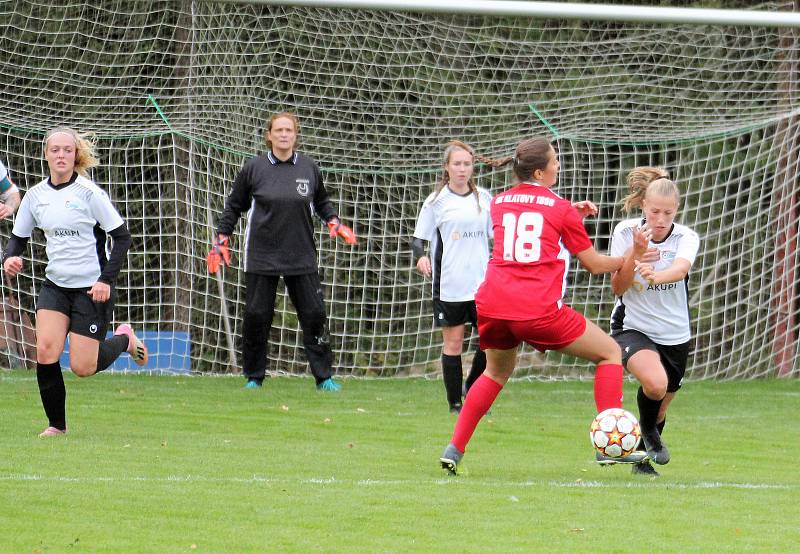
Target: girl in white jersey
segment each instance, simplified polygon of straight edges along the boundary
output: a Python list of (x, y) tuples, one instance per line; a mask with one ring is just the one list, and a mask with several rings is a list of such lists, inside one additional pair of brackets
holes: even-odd
[[(426, 277), (432, 277), (434, 318), (435, 324), (442, 329), (443, 347), (441, 359), (443, 379), (451, 413), (459, 413), (462, 406), (462, 389), (463, 373), (461, 356), (465, 333), (465, 324), (470, 323), (477, 330), (477, 316), (474, 299), (476, 290), (483, 280), (489, 258), (489, 238), (491, 234), (491, 222), (489, 211), (491, 196), (489, 192), (475, 185), (473, 177), (475, 154), (471, 147), (460, 141), (450, 141), (444, 151), (443, 174), (433, 193), (427, 197), (420, 211), (413, 236), (412, 247), (418, 271)], [(482, 373), (486, 364), (485, 354), (479, 347), (474, 355), (471, 370), (466, 382), (466, 391)], [(426, 255), (425, 242), (431, 243), (431, 256)]]
[[(612, 275), (612, 290), (617, 297), (611, 318), (611, 332), (621, 347), (625, 366), (641, 383), (637, 397), (643, 441), (649, 458), (658, 464), (666, 464), (671, 457), (661, 438), (668, 407), (680, 387), (686, 369), (691, 335), (688, 305), (688, 274), (697, 254), (699, 243), (698, 235), (686, 226), (674, 222), (680, 203), (679, 191), (664, 169), (652, 167), (637, 167), (630, 172), (627, 179), (631, 192), (623, 200), (625, 212), (641, 207), (643, 217), (621, 221), (614, 230), (610, 255), (623, 255), (631, 249), (634, 231), (645, 229), (651, 233), (650, 246), (659, 249), (659, 260), (651, 263), (627, 258), (621, 269)], [(633, 473), (659, 475), (646, 460), (633, 466)]]
[[(47, 258), (46, 277), (39, 291), (36, 316), (37, 376), (40, 394), (49, 425), (39, 436), (44, 437), (66, 434), (65, 409), (66, 391), (59, 361), (68, 334), (70, 341), (70, 367), (77, 376), (85, 377), (106, 369), (123, 352), (127, 351), (139, 366), (147, 362), (147, 350), (128, 324), (119, 325), (111, 339), (105, 339), (106, 330), (112, 317), (114, 298), (114, 283), (132, 239), (124, 222), (104, 191), (87, 177), (87, 170), (98, 165), (91, 143), (72, 129), (56, 128), (47, 133), (44, 143), (44, 155), (49, 167), (49, 177), (28, 191), (22, 201), (3, 262), (3, 268), (10, 277), (16, 276), (23, 267), (22, 254), (34, 228), (38, 227), (45, 233)], [(106, 232), (113, 238), (113, 246), (106, 260)]]

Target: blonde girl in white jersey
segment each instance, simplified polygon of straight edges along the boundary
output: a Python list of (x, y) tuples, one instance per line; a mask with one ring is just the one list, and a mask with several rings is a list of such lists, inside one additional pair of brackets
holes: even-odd
[[(658, 249), (657, 261), (648, 262), (631, 258), (611, 277), (612, 290), (617, 298), (611, 319), (612, 335), (622, 348), (624, 366), (641, 382), (637, 397), (644, 446), (650, 459), (659, 465), (668, 463), (670, 455), (660, 436), (665, 424), (667, 410), (681, 384), (687, 365), (691, 334), (688, 307), (688, 275), (699, 249), (699, 238), (694, 231), (674, 221), (680, 205), (680, 195), (677, 187), (664, 169), (655, 167), (637, 167), (630, 171), (627, 180), (631, 192), (622, 200), (625, 212), (641, 209), (642, 217), (621, 222), (615, 227), (611, 249), (611, 256), (631, 250), (634, 228), (650, 235), (650, 251)], [(647, 460), (633, 466), (633, 473), (659, 475)]]
[[(46, 278), (40, 287), (36, 305), (37, 379), (41, 398), (49, 424), (39, 437), (58, 436), (67, 433), (65, 410), (66, 393), (59, 359), (69, 335), (71, 371), (81, 378), (106, 369), (123, 352), (127, 351), (139, 366), (147, 362), (147, 350), (128, 324), (118, 326), (112, 338), (104, 339), (112, 316), (114, 300), (114, 283), (131, 242), (131, 236), (124, 222), (104, 191), (88, 178), (88, 170), (98, 165), (92, 144), (86, 137), (69, 128), (57, 128), (48, 132), (44, 141), (44, 155), (49, 167), (49, 177), (27, 191), (21, 203), (3, 261), (3, 269), (9, 277), (15, 277), (23, 268), (22, 254), (35, 227), (45, 232), (47, 256)], [(113, 239), (113, 246), (107, 258), (105, 251), (106, 233)]]

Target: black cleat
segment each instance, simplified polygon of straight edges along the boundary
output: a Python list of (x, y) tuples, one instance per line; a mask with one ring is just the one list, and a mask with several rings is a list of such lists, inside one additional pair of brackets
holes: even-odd
[(641, 475), (651, 477), (657, 477), (661, 475), (653, 467), (647, 459), (645, 461), (632, 465), (632, 469), (631, 473), (635, 475)]
[(460, 403), (451, 403), (449, 406), (449, 412), (452, 414), (460, 414), (460, 413), (462, 409), (462, 404)]
[(454, 476), (457, 475), (457, 467), (463, 456), (463, 453), (459, 452), (457, 448), (452, 444), (448, 444), (440, 458), (440, 464), (442, 469), (446, 470), (449, 474)]
[(670, 461), (670, 455), (666, 446), (663, 442), (657, 429), (648, 432), (642, 431), (642, 440), (647, 451), (647, 454), (650, 459), (657, 464), (664, 465)]

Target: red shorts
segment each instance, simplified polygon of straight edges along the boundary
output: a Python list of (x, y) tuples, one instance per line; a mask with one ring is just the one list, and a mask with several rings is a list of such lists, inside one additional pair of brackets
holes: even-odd
[(478, 314), (478, 328), (480, 340), (480, 346), (482, 350), (491, 349), (507, 350), (515, 347), (524, 342), (543, 352), (547, 350), (559, 350), (571, 344), (583, 334), (586, 328), (586, 320), (584, 316), (564, 304), (559, 310), (548, 316), (532, 320), (516, 321), (512, 320), (496, 319)]

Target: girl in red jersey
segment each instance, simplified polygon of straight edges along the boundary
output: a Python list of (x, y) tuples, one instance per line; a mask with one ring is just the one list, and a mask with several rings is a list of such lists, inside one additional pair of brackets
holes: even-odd
[[(498, 167), (513, 161), (513, 172), (518, 182), (514, 187), (494, 197), (490, 211), (493, 225), (494, 247), (485, 278), (475, 297), (481, 348), (486, 352), (487, 364), (484, 374), (475, 381), (466, 397), (451, 440), (440, 459), (443, 468), (453, 474), (479, 421), (489, 409), (515, 368), (519, 343), (524, 341), (541, 351), (554, 350), (588, 360), (596, 364), (594, 395), (598, 411), (621, 406), (623, 378), (620, 348), (609, 335), (562, 302), (570, 256), (574, 253), (582, 266), (593, 274), (609, 273), (622, 268), (624, 258), (601, 255), (594, 249), (582, 222), (582, 216), (597, 214), (597, 208), (590, 202), (571, 203), (552, 192), (560, 167), (555, 150), (546, 138), (532, 138), (520, 142), (513, 158), (495, 161)], [(638, 232), (629, 255), (639, 259), (647, 253), (649, 232)]]

